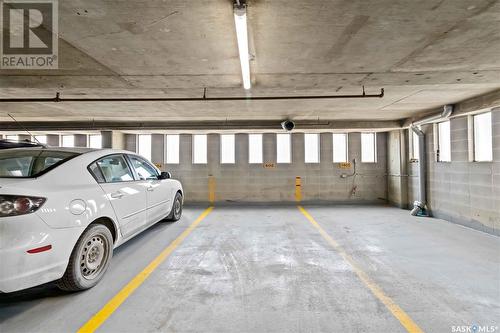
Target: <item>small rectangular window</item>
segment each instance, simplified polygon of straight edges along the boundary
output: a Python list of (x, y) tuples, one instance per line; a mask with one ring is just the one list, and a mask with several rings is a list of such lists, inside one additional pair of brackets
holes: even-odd
[(304, 134), (304, 149), (305, 163), (319, 163), (320, 161), (320, 138), (319, 134), (306, 134), (308, 133)]
[(276, 136), (277, 148), (277, 163), (291, 163), (291, 135), (289, 134), (277, 134)]
[(473, 116), (473, 123), (474, 157), (474, 161), (482, 162), (489, 161), (493, 161), (492, 136), (492, 123), (491, 112), (480, 114)]
[(252, 164), (259, 164), (263, 163), (263, 151), (262, 134), (250, 134), (248, 135), (249, 143), (249, 163)]
[(34, 137), (34, 141), (41, 144), (47, 144), (47, 136), (45, 135), (35, 135)]
[(233, 134), (221, 134), (220, 137), (220, 145), (221, 153), (220, 160), (221, 164), (234, 164), (235, 162), (235, 135)]
[(441, 162), (451, 162), (451, 138), (450, 125), (450, 121), (438, 123), (438, 151), (437, 160)]
[(377, 153), (376, 146), (376, 133), (361, 133), (361, 162), (364, 163), (376, 163), (377, 161), (376, 157)]
[(89, 135), (88, 140), (88, 146), (89, 148), (100, 149), (102, 148), (102, 137), (100, 134), (96, 134), (94, 135)]
[(343, 163), (348, 162), (348, 134), (344, 133), (334, 133), (333, 136), (333, 162), (336, 163)]
[(203, 134), (197, 134), (192, 136), (193, 140), (193, 164), (207, 164), (207, 135)]
[(150, 161), (151, 161), (152, 155), (152, 144), (151, 135), (147, 134), (140, 134), (138, 136), (137, 153), (145, 158)]
[(170, 135), (166, 135), (166, 163), (169, 164), (179, 164), (179, 142), (180, 136), (177, 134), (168, 134)]
[(6, 135), (6, 139), (12, 141), (17, 141), (18, 139), (18, 135)]
[(74, 135), (64, 135), (62, 136), (61, 137), (61, 146), (64, 147), (74, 147), (75, 145)]

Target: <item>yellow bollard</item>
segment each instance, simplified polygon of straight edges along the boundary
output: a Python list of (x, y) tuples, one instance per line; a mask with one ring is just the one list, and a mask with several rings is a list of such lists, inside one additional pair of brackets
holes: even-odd
[(295, 196), (296, 202), (300, 202), (302, 200), (301, 185), (301, 177), (296, 177), (295, 180)]
[(215, 196), (216, 182), (215, 177), (211, 176), (210, 175), (208, 179), (208, 183), (209, 201), (211, 205), (213, 205), (215, 201)]

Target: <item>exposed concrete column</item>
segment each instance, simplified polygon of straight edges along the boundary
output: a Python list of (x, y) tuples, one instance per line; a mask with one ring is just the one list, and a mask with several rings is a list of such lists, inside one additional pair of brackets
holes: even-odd
[(179, 168), (190, 168), (190, 167), (192, 163), (192, 135), (190, 134), (180, 134), (179, 137)]
[[(500, 161), (500, 109), (496, 109), (498, 110), (492, 112), (492, 124), (493, 146), (492, 144), (493, 150), (493, 161)], [(497, 177), (496, 180), (498, 184), (499, 188), (500, 186), (500, 177)], [(500, 198), (497, 197), (498, 201), (498, 203), (500, 203)], [(495, 170), (499, 170), (497, 173), (500, 173), (500, 168)], [(495, 206), (499, 207), (499, 205)]]
[(217, 176), (220, 172), (220, 135), (215, 133), (207, 134), (207, 168), (209, 176)]
[(221, 165), (220, 160), (220, 134), (215, 133), (207, 134), (207, 165), (199, 165), (206, 168), (206, 176), (207, 186), (206, 188), (208, 201), (212, 204), (215, 202), (219, 192), (224, 190), (223, 186), (221, 186), (221, 181), (223, 172), (222, 168), (226, 168), (227, 165)]
[(163, 168), (165, 158), (164, 157), (165, 149), (164, 144), (165, 146), (165, 136), (162, 134), (152, 134), (151, 137), (151, 162), (155, 164), (160, 168)]
[(305, 164), (304, 160), (305, 156), (304, 137), (304, 133), (294, 133), (292, 134), (291, 135), (291, 157), (292, 165), (293, 163), (295, 168), (296, 167), (302, 168)]
[[(320, 161), (317, 180), (316, 179), (317, 184), (316, 191), (317, 192), (309, 191), (313, 193), (310, 194), (306, 193), (306, 201), (308, 197), (314, 200), (323, 200), (328, 199), (328, 190), (335, 186), (335, 180), (341, 178), (337, 174), (340, 170), (335, 163), (333, 165), (333, 140), (332, 133), (320, 133)], [(311, 198), (311, 194), (314, 195)]]
[(113, 131), (101, 131), (101, 144), (102, 148), (108, 148), (106, 149), (112, 148), (113, 140), (112, 141)]
[(282, 167), (291, 170), (291, 174), (287, 180), (287, 183), (290, 184), (290, 189), (293, 194), (294, 192), (294, 199), (300, 202), (303, 198), (306, 199), (311, 196), (304, 196), (305, 189), (315, 188), (315, 183), (311, 180), (315, 177), (306, 178), (307, 171), (306, 168), (314, 167), (314, 165), (309, 164), (305, 164), (305, 158), (304, 133), (291, 133), (291, 164), (287, 165), (280, 165), (280, 169)]
[(124, 149), (127, 150), (134, 152), (138, 151), (137, 150), (137, 135), (133, 134), (125, 134), (124, 137)]
[(102, 144), (102, 148), (124, 149), (128, 149), (126, 147), (126, 143), (125, 134), (119, 131), (101, 131)]
[(409, 186), (408, 181), (408, 161), (409, 157), (407, 148), (408, 142), (407, 135), (408, 131), (401, 129), (400, 131), (399, 129), (400, 137), (399, 143), (400, 147), (400, 170), (401, 178), (400, 176), (401, 198), (401, 203), (400, 207), (404, 209), (409, 208), (409, 203), (408, 192)]
[(276, 134), (274, 133), (267, 133), (263, 134), (263, 162), (266, 163), (275, 163), (276, 161)]
[(240, 133), (235, 135), (235, 162), (238, 167), (246, 169), (248, 167), (249, 161), (249, 157), (248, 134), (247, 134)]
[(354, 159), (356, 159), (357, 165), (359, 168), (361, 165), (361, 133), (348, 133), (348, 158), (351, 163)]
[(60, 145), (60, 136), (55, 134), (48, 134), (47, 136), (46, 134), (47, 141), (47, 145), (56, 147)]
[(75, 134), (74, 137), (74, 146), (77, 147), (87, 147), (87, 135), (83, 134)]
[(388, 133), (387, 148), (388, 181), (388, 199), (389, 203), (396, 206), (404, 209), (408, 208), (408, 186), (406, 142), (405, 130), (396, 130)]
[(333, 140), (332, 133), (321, 133), (320, 136), (320, 164), (326, 166), (326, 167), (330, 167), (333, 162)]

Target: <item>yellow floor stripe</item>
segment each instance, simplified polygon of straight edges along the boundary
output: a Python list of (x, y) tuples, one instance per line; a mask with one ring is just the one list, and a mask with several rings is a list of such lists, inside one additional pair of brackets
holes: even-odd
[(185, 230), (166, 248), (152, 261), (148, 265), (146, 268), (137, 275), (121, 290), (101, 309), (86, 323), (78, 330), (78, 333), (84, 333), (93, 332), (101, 326), (117, 309), (149, 276), (182, 242), (197, 226), (213, 209), (213, 207), (209, 207)]
[(411, 333), (423, 333), (422, 329), (413, 321), (407, 313), (402, 309), (388, 296), (384, 292), (356, 263), (351, 256), (346, 253), (343, 249), (313, 218), (302, 206), (298, 206), (298, 208), (307, 219), (319, 232), (322, 236), (342, 257), (346, 261), (352, 266), (354, 271), (360, 279), (371, 291), (387, 308), (399, 321), (406, 330)]

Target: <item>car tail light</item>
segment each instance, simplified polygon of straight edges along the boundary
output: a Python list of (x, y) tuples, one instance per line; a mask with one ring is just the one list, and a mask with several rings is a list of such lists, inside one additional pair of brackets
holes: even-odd
[(46, 199), (39, 197), (20, 196), (10, 195), (0, 195), (0, 217), (14, 216), (28, 214), (35, 212), (37, 210), (45, 203)]

